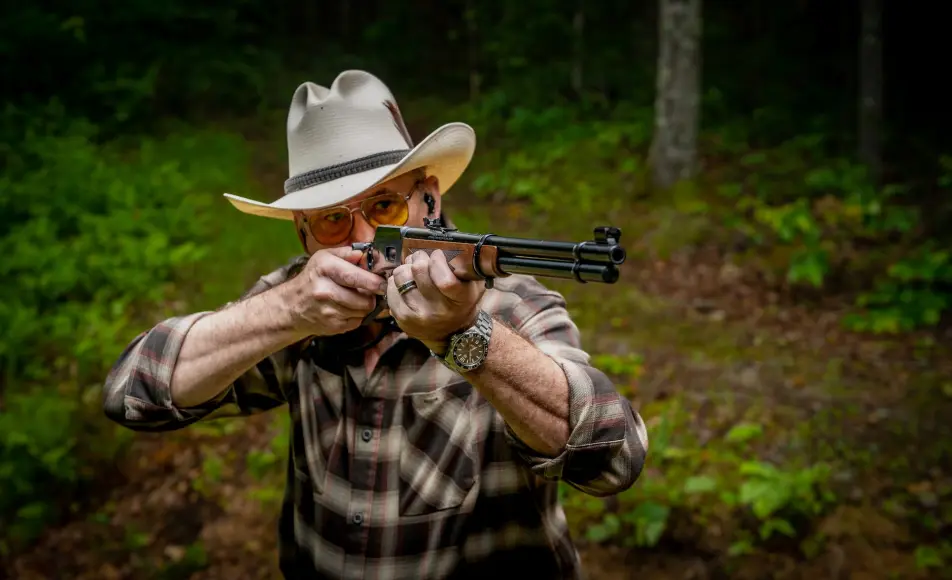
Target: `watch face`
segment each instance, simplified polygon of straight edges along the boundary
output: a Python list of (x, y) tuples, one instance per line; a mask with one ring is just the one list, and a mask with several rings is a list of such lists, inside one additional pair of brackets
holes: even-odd
[(459, 339), (453, 350), (453, 355), (456, 362), (459, 366), (465, 368), (478, 366), (484, 359), (488, 345), (488, 341), (482, 336), (475, 334), (466, 334)]

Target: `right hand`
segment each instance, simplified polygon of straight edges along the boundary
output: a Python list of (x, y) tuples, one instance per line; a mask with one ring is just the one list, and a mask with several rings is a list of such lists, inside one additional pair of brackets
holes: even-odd
[(292, 287), (291, 309), (297, 325), (309, 336), (331, 336), (357, 329), (365, 316), (375, 308), (377, 295), (386, 295), (386, 279), (361, 268), (356, 264), (362, 259), (362, 252), (346, 247), (325, 249), (315, 252), (309, 259), (303, 270), (291, 281)]

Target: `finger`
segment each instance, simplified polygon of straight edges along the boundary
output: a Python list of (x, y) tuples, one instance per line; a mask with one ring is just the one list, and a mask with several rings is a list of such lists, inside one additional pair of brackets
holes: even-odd
[(360, 312), (341, 309), (337, 311), (335, 316), (342, 324), (347, 325), (358, 323), (364, 319), (369, 312)]
[(428, 258), (428, 253), (422, 250), (418, 250), (408, 255), (404, 263), (407, 264), (412, 264), (420, 260)]
[(431, 256), (428, 264), (427, 277), (434, 289), (451, 300), (457, 301), (465, 295), (466, 291), (466, 283), (458, 278), (452, 270), (441, 250), (436, 250)]
[[(428, 256), (415, 259), (410, 266), (412, 277), (417, 284), (417, 288), (419, 289), (420, 297), (428, 301), (439, 301), (445, 299), (433, 283), (429, 274), (430, 264), (433, 260)], [(414, 305), (413, 301), (409, 301), (410, 306)]]
[(342, 259), (352, 264), (357, 264), (361, 259), (364, 253), (359, 250), (355, 250), (348, 246), (343, 246), (339, 247), (329, 248), (321, 250)]
[(409, 264), (404, 264), (394, 269), (390, 278), (395, 282), (396, 287), (413, 279), (411, 267)]
[[(412, 273), (412, 265), (408, 264), (403, 264), (395, 269), (391, 277), (394, 283), (394, 287), (399, 291), (399, 287), (408, 282), (412, 281), (417, 282)], [(405, 304), (412, 310), (421, 305), (419, 301), (420, 297), (418, 288), (412, 288), (400, 295), (400, 301)]]
[(353, 289), (362, 289), (381, 295), (385, 293), (386, 285), (385, 281), (381, 276), (374, 274), (354, 265), (339, 257), (332, 255), (321, 269), (323, 274), (339, 285)]
[(399, 322), (406, 318), (410, 311), (403, 297), (397, 288), (398, 284), (396, 274), (388, 280), (387, 295), (387, 302), (392, 316)]
[(376, 295), (362, 294), (356, 290), (336, 284), (331, 284), (327, 292), (329, 299), (343, 311), (345, 310), (362, 316), (373, 309), (376, 305)]

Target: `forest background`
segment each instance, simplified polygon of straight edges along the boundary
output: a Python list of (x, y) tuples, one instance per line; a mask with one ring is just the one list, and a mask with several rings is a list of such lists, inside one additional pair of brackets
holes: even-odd
[(596, 225), (619, 225), (629, 257), (622, 280), (611, 288), (548, 280), (565, 295), (596, 363), (610, 372), (648, 421), (652, 447), (644, 476), (633, 489), (603, 501), (565, 489), (563, 501), (592, 577), (939, 578), (952, 564), (952, 480), (948, 418), (952, 405), (949, 311), (952, 307), (952, 126), (946, 111), (952, 92), (943, 84), (948, 8), (875, 0), (767, 2), (524, 0), (348, 0), (334, 3), (285, 0), (5, 3), (0, 10), (0, 48), (4, 101), (0, 119), (0, 520), (0, 576), (20, 578), (268, 578), (274, 574), (276, 509), (283, 483), (288, 419), (279, 413), (159, 435), (135, 435), (105, 421), (100, 386), (112, 363), (135, 334), (167, 316), (221, 305), (299, 250), (286, 224), (238, 214), (220, 197), (223, 191), (274, 200), (287, 176), (284, 125), (290, 94), (305, 79), (326, 85), (344, 68), (369, 69), (392, 87), (417, 141), (442, 122), (464, 120), (478, 130), (477, 159), (446, 201), (461, 230), (561, 240), (587, 240)]

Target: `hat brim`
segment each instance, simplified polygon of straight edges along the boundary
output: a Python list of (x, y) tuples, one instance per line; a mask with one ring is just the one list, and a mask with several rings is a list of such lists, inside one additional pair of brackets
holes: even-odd
[(245, 213), (270, 218), (293, 220), (293, 211), (320, 209), (338, 204), (386, 181), (425, 166), (427, 174), (436, 176), (439, 181), (441, 193), (445, 194), (460, 177), (471, 161), (475, 148), (475, 131), (466, 123), (449, 123), (438, 128), (424, 139), (397, 163), (337, 179), (286, 195), (269, 204), (227, 193), (223, 194), (235, 208)]

